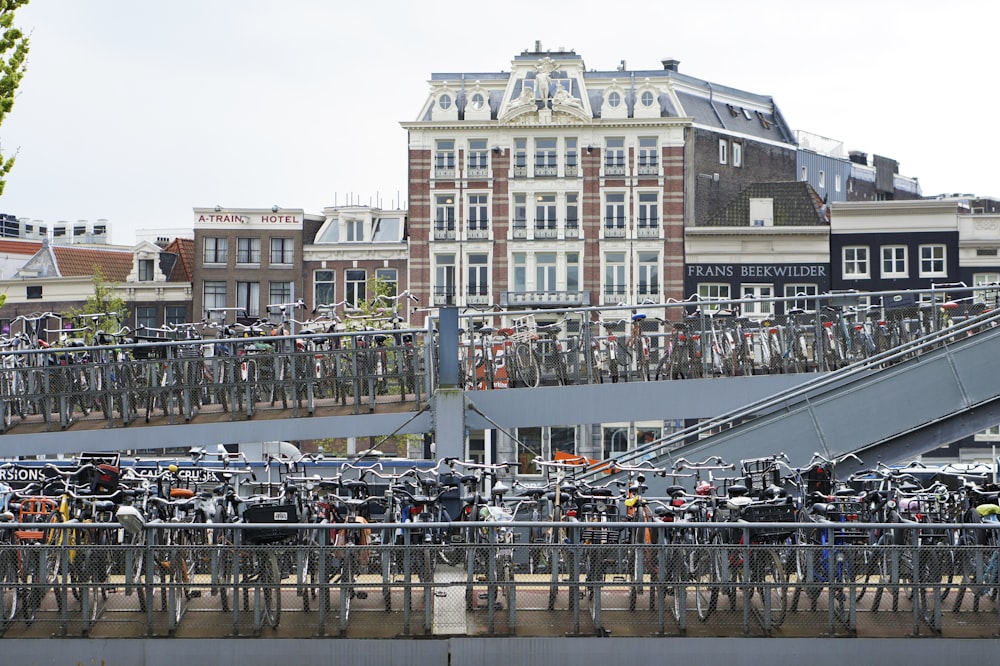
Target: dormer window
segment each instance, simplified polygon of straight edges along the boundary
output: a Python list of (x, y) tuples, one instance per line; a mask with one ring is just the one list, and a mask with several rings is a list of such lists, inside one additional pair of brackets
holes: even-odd
[(441, 109), (450, 109), (452, 102), (451, 96), (447, 94), (442, 94), (439, 98), (439, 105)]
[(620, 106), (621, 102), (621, 97), (619, 93), (615, 91), (609, 93), (607, 98), (608, 104), (611, 108), (616, 108)]
[(485, 104), (485, 100), (484, 96), (480, 93), (475, 93), (471, 99), (471, 107), (476, 110), (482, 109)]
[(154, 281), (154, 259), (138, 259), (138, 278), (139, 282)]
[(645, 107), (651, 107), (653, 104), (655, 99), (653, 93), (650, 91), (644, 91), (641, 96), (641, 104)]

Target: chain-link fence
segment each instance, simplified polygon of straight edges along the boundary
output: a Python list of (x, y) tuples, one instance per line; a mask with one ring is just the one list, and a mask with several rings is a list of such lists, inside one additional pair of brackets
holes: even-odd
[(48, 637), (53, 635), (222, 637), (227, 636), (340, 636), (364, 638), (411, 636), (498, 635), (537, 636), (589, 635), (792, 636), (996, 636), (1000, 628), (1000, 557), (995, 530), (979, 525), (935, 525), (933, 541), (917, 528), (898, 524), (852, 525), (849, 536), (844, 530), (776, 524), (787, 536), (761, 543), (762, 525), (732, 524), (516, 523), (459, 528), (435, 523), (300, 526), (154, 525), (132, 532), (116, 525), (38, 524), (8, 527), (0, 551), (0, 596), (5, 636)]

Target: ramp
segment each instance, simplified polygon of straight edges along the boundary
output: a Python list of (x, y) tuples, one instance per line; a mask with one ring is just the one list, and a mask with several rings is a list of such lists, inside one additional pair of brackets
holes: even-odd
[(973, 434), (1000, 422), (1000, 314), (990, 314), (913, 342), (905, 346), (803, 384), (631, 452), (619, 459), (629, 465), (645, 459), (662, 468), (681, 456), (691, 461), (717, 455), (730, 462), (785, 452), (794, 465), (803, 464), (817, 451), (830, 458), (854, 452), (871, 465), (878, 461), (890, 463), (915, 456)]

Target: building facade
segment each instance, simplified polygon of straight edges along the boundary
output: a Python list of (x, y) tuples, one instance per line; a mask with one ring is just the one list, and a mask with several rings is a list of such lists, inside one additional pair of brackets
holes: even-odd
[(675, 60), (664, 61), (662, 70), (588, 71), (581, 57), (572, 51), (544, 51), (538, 46), (515, 57), (508, 73), (432, 74), (430, 92), (414, 122), (401, 123), (409, 133), (409, 208), (411, 290), (430, 294), (432, 306), (531, 308), (629, 304), (684, 297), (684, 227), (710, 217), (755, 180), (794, 180), (795, 145), (772, 100), (680, 74)]
[(300, 209), (244, 209), (216, 207), (194, 209), (193, 311), (197, 317), (230, 323), (280, 316), (276, 305), (291, 303), (304, 298), (306, 293), (303, 277), (303, 226), (305, 221), (322, 222), (322, 217), (307, 215)]

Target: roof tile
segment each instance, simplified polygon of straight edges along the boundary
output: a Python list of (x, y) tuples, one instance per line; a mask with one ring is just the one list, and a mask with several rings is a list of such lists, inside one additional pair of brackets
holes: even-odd
[(60, 276), (83, 276), (95, 274), (95, 268), (99, 268), (104, 279), (110, 282), (125, 282), (133, 267), (134, 254), (130, 251), (113, 250), (59, 246), (52, 246)]

